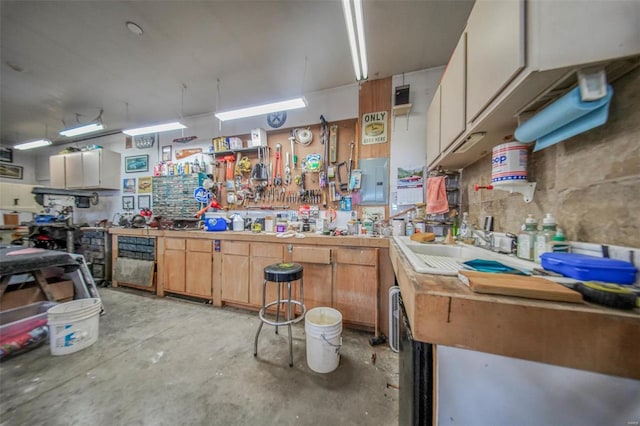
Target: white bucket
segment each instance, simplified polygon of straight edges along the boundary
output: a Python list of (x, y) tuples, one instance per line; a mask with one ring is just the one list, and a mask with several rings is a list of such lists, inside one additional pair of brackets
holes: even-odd
[(524, 144), (516, 142), (510, 142), (494, 147), (492, 153), (492, 174), (491, 179), (492, 183), (501, 183), (526, 182), (528, 177), (527, 168), (528, 146)]
[(63, 355), (75, 352), (85, 348), (91, 345), (97, 341), (99, 332), (99, 316), (101, 309), (101, 299), (93, 298), (75, 300), (57, 305), (49, 309), (47, 313), (48, 318), (50, 350), (52, 355)]
[(340, 312), (332, 308), (324, 307), (310, 309), (305, 315), (305, 320), (306, 346), (307, 364), (311, 370), (320, 373), (328, 373), (334, 371), (338, 366), (340, 358), (340, 349), (342, 345), (342, 316)]

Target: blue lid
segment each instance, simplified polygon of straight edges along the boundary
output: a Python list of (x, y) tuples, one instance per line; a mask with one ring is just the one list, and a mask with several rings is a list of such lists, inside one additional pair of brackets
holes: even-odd
[(624, 269), (632, 271), (637, 271), (637, 268), (630, 262), (620, 260), (586, 255), (574, 253), (550, 252), (541, 254), (541, 259), (544, 259), (548, 261), (554, 261), (573, 266), (597, 268), (616, 269)]

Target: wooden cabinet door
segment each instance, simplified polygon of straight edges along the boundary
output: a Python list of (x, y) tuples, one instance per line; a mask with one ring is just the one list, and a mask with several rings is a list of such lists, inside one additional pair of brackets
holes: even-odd
[(223, 301), (237, 302), (246, 304), (249, 303), (249, 256), (236, 255), (225, 253), (222, 260), (221, 293), (221, 297)]
[(378, 249), (349, 248), (337, 248), (335, 252), (335, 273), (333, 285), (333, 307), (340, 311), (344, 320), (357, 324), (375, 327), (377, 316), (378, 268)]
[[(251, 256), (250, 287), (249, 303), (257, 307), (262, 306), (262, 292), (264, 277), (264, 268), (272, 264), (280, 263), (283, 261), (284, 249), (284, 244), (251, 243)], [(277, 286), (273, 283), (269, 283), (266, 289), (266, 302), (276, 301), (277, 296)], [(286, 298), (286, 286), (282, 285), (285, 291), (281, 293), (281, 298)], [(295, 298), (295, 293), (292, 291), (292, 298)], [(273, 310), (275, 313), (275, 306)]]
[(186, 288), (185, 283), (185, 258), (186, 252), (182, 250), (165, 250), (164, 255), (164, 289), (168, 291), (172, 291), (185, 292)]
[(426, 162), (427, 166), (434, 162), (438, 157), (440, 153), (440, 140), (441, 100), (441, 96), (440, 87), (438, 87), (435, 93), (427, 112), (427, 139)]
[(465, 117), (466, 109), (465, 105), (466, 101), (466, 37), (464, 32), (450, 59), (441, 81), (441, 110), (440, 117), (441, 121), (440, 130), (440, 152), (445, 151), (464, 131), (466, 127), (466, 122)]
[(466, 113), (467, 121), (472, 123), (499, 92), (525, 67), (525, 9), (524, 0), (503, 1), (485, 0), (476, 0), (467, 24), (467, 90)]
[(317, 307), (332, 307), (332, 264), (301, 263), (303, 267), (303, 301), (307, 310)]
[(363, 325), (374, 327), (375, 323), (377, 307), (377, 267), (370, 266), (343, 264), (336, 264), (335, 277), (333, 285), (333, 302), (334, 308), (341, 312), (343, 320)]
[(208, 252), (188, 251), (186, 258), (186, 292), (195, 296), (203, 296), (209, 298), (212, 296), (212, 253)]
[(94, 150), (90, 151), (82, 152), (83, 182), (82, 186), (85, 187), (95, 188), (101, 186), (101, 180), (102, 164), (101, 160), (102, 150)]

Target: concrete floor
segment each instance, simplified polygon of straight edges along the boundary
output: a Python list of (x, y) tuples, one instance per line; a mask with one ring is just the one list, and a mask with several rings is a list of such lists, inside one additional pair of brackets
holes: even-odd
[(273, 327), (265, 325), (259, 340), (258, 358), (253, 357), (253, 340), (258, 324), (257, 313), (225, 308), (221, 309), (169, 298), (160, 298), (129, 290), (100, 288), (106, 314), (100, 318), (100, 336), (95, 345), (75, 353), (56, 357), (50, 355), (48, 344), (0, 363), (0, 424), (5, 425), (276, 425), (398, 425), (398, 390), (386, 384), (398, 384), (398, 357), (385, 344), (373, 347), (368, 344), (369, 334), (344, 329), (340, 365), (333, 373), (319, 375), (308, 368), (305, 355), (306, 339), (303, 322), (294, 326), (294, 367), (289, 367), (286, 327), (276, 336)]

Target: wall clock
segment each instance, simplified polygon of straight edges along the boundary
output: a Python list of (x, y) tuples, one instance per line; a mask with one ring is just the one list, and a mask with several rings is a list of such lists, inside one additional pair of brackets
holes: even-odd
[(274, 128), (278, 128), (282, 126), (285, 122), (287, 117), (287, 113), (284, 111), (280, 111), (282, 112), (277, 112), (271, 113), (267, 115), (267, 122), (270, 127)]

